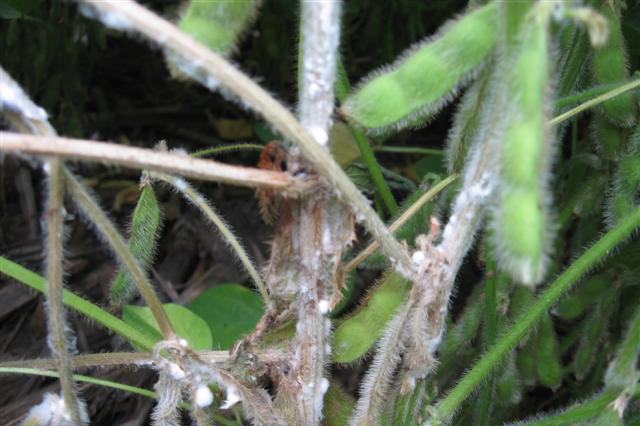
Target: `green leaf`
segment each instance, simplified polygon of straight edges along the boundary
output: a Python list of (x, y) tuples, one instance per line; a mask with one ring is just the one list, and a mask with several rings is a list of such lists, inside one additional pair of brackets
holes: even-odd
[(258, 293), (236, 284), (225, 284), (207, 290), (193, 301), (187, 308), (199, 315), (208, 325), (211, 331), (213, 345), (212, 349), (228, 349), (239, 339), (250, 332), (255, 326), (264, 312), (264, 307)]
[[(179, 336), (187, 340), (191, 348), (203, 350), (212, 348), (212, 341), (211, 332), (206, 322), (199, 316), (190, 310), (180, 305), (170, 303), (162, 305), (176, 333)], [(162, 340), (162, 335), (150, 308), (130, 305), (123, 305), (123, 320), (135, 328), (142, 333), (158, 341)], [(142, 350), (137, 345), (133, 345), (136, 350)]]

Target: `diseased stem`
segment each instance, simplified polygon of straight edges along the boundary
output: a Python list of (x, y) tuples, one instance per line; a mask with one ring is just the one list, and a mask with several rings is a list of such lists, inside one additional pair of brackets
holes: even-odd
[(509, 330), (478, 362), (447, 395), (435, 407), (436, 419), (443, 419), (449, 418), (469, 395), (498, 364), (503, 357), (524, 337), (528, 334), (542, 316), (546, 312), (571, 288), (573, 284), (610, 253), (615, 247), (623, 242), (640, 226), (640, 206), (621, 221), (567, 268), (549, 287), (545, 292), (541, 294), (535, 304), (525, 313), (521, 316)]
[(65, 170), (65, 178), (70, 195), (95, 226), (98, 232), (103, 235), (115, 253), (119, 261), (127, 268), (141, 295), (151, 310), (165, 339), (169, 340), (176, 337), (168, 317), (150, 282), (124, 240), (111, 221), (97, 203), (95, 199), (89, 194), (83, 186), (70, 172)]
[(48, 197), (46, 214), (47, 230), (46, 250), (47, 274), (47, 284), (45, 293), (47, 298), (47, 311), (51, 349), (56, 360), (65, 407), (69, 413), (73, 424), (79, 425), (83, 424), (76, 388), (72, 376), (72, 368), (67, 336), (67, 326), (65, 322), (64, 307), (62, 300), (63, 278), (63, 212), (64, 186), (63, 167), (60, 158), (52, 158), (45, 161), (45, 168), (48, 172)]
[(401, 244), (389, 233), (382, 221), (371, 207), (369, 201), (356, 187), (323, 146), (319, 145), (314, 138), (301, 125), (290, 112), (264, 90), (227, 61), (181, 31), (174, 25), (145, 8), (130, 0), (111, 1), (79, 0), (93, 9), (84, 12), (95, 15), (106, 24), (120, 30), (139, 32), (164, 48), (183, 58), (193, 65), (199, 73), (212, 77), (220, 82), (250, 107), (259, 113), (285, 137), (297, 145), (305, 157), (323, 177), (338, 189), (346, 204), (350, 205), (357, 218), (381, 245), (382, 250), (388, 255), (396, 259), (402, 269), (411, 271), (412, 263), (408, 256), (404, 254)]
[(149, 170), (177, 174), (196, 179), (245, 186), (297, 191), (301, 189), (300, 183), (286, 173), (239, 166), (228, 165), (210, 160), (197, 159), (189, 156), (162, 152), (110, 143), (55, 137), (34, 136), (7, 132), (0, 132), (0, 139), (3, 151), (17, 151), (40, 155), (53, 155), (86, 161), (104, 162), (110, 164), (141, 170)]
[(184, 180), (164, 173), (154, 172), (150, 172), (150, 176), (168, 183), (181, 193), (185, 198), (196, 206), (217, 228), (227, 242), (232, 248), (253, 280), (267, 306), (271, 306), (271, 299), (264, 283), (260, 275), (254, 266), (248, 255), (230, 228), (207, 201)]

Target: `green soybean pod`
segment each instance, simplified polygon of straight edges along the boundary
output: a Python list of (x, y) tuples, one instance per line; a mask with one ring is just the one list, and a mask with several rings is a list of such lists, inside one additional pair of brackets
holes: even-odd
[(393, 129), (398, 129), (421, 124), (451, 99), (460, 85), (465, 84), (492, 53), (497, 39), (497, 2), (493, 2), (444, 25), (434, 37), (409, 49), (407, 53), (391, 67), (375, 72), (364, 80), (343, 103), (340, 111), (353, 122), (374, 133), (385, 133)]
[[(606, 84), (618, 82), (625, 80), (629, 77), (627, 55), (623, 35), (621, 29), (619, 11), (615, 7), (612, 1), (603, 1), (600, 11), (607, 19), (609, 27), (609, 37), (604, 45), (595, 49), (592, 60), (592, 70), (593, 78), (596, 84)], [(635, 109), (633, 92), (627, 92), (606, 101), (602, 104), (602, 110), (606, 116), (612, 123), (625, 127), (631, 127), (635, 122)]]
[(380, 284), (370, 292), (361, 305), (355, 312), (346, 318), (339, 321), (334, 331), (332, 344), (333, 352), (333, 362), (340, 363), (348, 363), (356, 361), (370, 351), (381, 336), (387, 323), (393, 316), (398, 307), (406, 299), (409, 287), (409, 282), (394, 270), (386, 273)]
[[(221, 0), (211, 1), (189, 0), (183, 5), (181, 16), (177, 24), (179, 28), (217, 53), (223, 56), (229, 56), (237, 46), (244, 30), (253, 20), (260, 3), (260, 0)], [(189, 74), (193, 73), (192, 67), (173, 55), (167, 55), (166, 59), (171, 72), (174, 77), (184, 77), (183, 71)]]
[(558, 389), (562, 383), (564, 372), (560, 357), (560, 353), (558, 339), (550, 317), (547, 312), (542, 319), (538, 332), (536, 351), (537, 355), (536, 372), (539, 383), (554, 390)]
[(625, 154), (619, 161), (609, 192), (606, 208), (606, 215), (607, 223), (611, 228), (622, 218), (633, 210), (640, 202), (640, 124), (636, 128), (631, 138)]
[(569, 321), (577, 319), (580, 316), (592, 305), (602, 297), (611, 286), (610, 279), (607, 274), (599, 274), (591, 277), (585, 282), (572, 291), (563, 299), (557, 305), (552, 313), (563, 320)]
[(542, 14), (534, 7), (522, 22), (518, 44), (513, 49), (512, 59), (506, 59), (511, 65), (508, 75), (508, 89), (511, 94), (508, 122), (500, 160), (500, 177), (498, 187), (498, 204), (492, 218), (492, 224), (496, 241), (496, 252), (499, 265), (520, 283), (532, 286), (540, 282), (546, 272), (550, 242), (550, 228), (548, 208), (550, 195), (546, 183), (549, 177), (551, 149), (551, 138), (546, 123), (546, 112), (549, 108), (547, 96), (548, 75), (547, 18), (538, 19)]
[(516, 363), (516, 355), (515, 351), (512, 351), (502, 364), (504, 368), (497, 375), (495, 386), (495, 395), (497, 399), (497, 403), (502, 406), (511, 406), (519, 403), (522, 398), (523, 392), (523, 385)]
[(596, 149), (603, 159), (610, 161), (617, 161), (618, 159), (624, 151), (624, 130), (613, 124), (601, 114), (595, 114), (593, 120), (594, 138), (596, 142)]
[(595, 418), (591, 424), (593, 426), (624, 426), (625, 424), (615, 408), (611, 406), (607, 406), (605, 410)]
[(589, 314), (585, 328), (585, 332), (582, 336), (575, 353), (572, 365), (572, 369), (575, 376), (580, 380), (587, 376), (598, 356), (599, 350), (606, 336), (610, 320), (615, 311), (618, 297), (620, 293), (618, 289), (612, 286), (602, 299), (597, 303)]
[[(136, 258), (143, 269), (147, 268), (152, 260), (158, 235), (161, 227), (161, 217), (159, 205), (151, 184), (148, 182), (144, 182), (142, 187), (138, 201), (133, 213), (131, 225), (130, 235), (128, 243), (132, 253)], [(120, 269), (113, 281), (111, 287), (111, 302), (116, 305), (128, 302), (137, 294), (137, 288), (128, 271)]]
[(339, 383), (334, 379), (329, 379), (329, 387), (324, 397), (323, 414), (323, 426), (347, 426), (350, 417), (351, 417), (355, 403), (353, 397), (345, 391)]

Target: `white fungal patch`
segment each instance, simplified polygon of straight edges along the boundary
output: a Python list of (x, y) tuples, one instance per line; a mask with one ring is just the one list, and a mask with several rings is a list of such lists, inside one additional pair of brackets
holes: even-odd
[(225, 401), (221, 407), (220, 408), (225, 410), (230, 408), (242, 400), (242, 396), (238, 393), (236, 388), (232, 386), (228, 386), (230, 387), (227, 387), (227, 397)]
[(175, 186), (181, 191), (186, 191), (188, 187), (188, 185), (186, 181), (180, 178), (177, 178), (175, 181)]
[(330, 309), (330, 303), (328, 300), (324, 299), (321, 299), (318, 304), (318, 308), (321, 314), (323, 314), (323, 315), (328, 313)]
[(184, 370), (179, 366), (176, 364), (170, 361), (169, 366), (169, 372), (172, 378), (176, 380), (180, 380), (185, 378), (186, 374)]
[(188, 343), (186, 339), (181, 339), (180, 338), (179, 343), (182, 347), (188, 347)]
[(424, 252), (419, 250), (413, 253), (412, 258), (413, 263), (417, 265), (421, 265), (426, 259), (426, 256)]
[(195, 403), (197, 407), (203, 408), (208, 406), (212, 404), (213, 400), (213, 395), (211, 391), (207, 385), (201, 384), (196, 388), (195, 397)]
[(313, 137), (315, 141), (322, 145), (326, 145), (328, 141), (328, 135), (326, 131), (322, 128), (317, 126), (313, 126), (308, 129), (308, 130), (312, 137)]

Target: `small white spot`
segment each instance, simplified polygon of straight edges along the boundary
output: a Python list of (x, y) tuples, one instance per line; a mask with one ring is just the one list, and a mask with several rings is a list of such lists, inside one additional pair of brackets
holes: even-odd
[(176, 380), (180, 380), (185, 378), (186, 374), (184, 370), (179, 366), (172, 362), (170, 363), (169, 364), (169, 372), (172, 377)]
[(182, 347), (188, 347), (188, 343), (187, 340), (183, 339), (181, 339), (180, 338), (179, 343)]
[(318, 304), (318, 308), (321, 314), (323, 314), (323, 315), (329, 312), (330, 308), (330, 304), (328, 300), (324, 299), (321, 299)]
[(184, 191), (187, 189), (188, 185), (183, 179), (178, 178), (177, 180), (176, 178), (175, 184), (176, 188), (177, 188), (182, 191)]
[(325, 394), (329, 387), (329, 383), (328, 379), (324, 378), (322, 378), (320, 382), (320, 392), (321, 394)]
[(328, 344), (326, 344), (325, 347), (325, 353), (326, 355), (330, 355), (332, 350), (330, 345)]
[(328, 142), (328, 135), (326, 131), (320, 127), (318, 126), (313, 126), (308, 129), (308, 130), (311, 135), (319, 144), (324, 145)]
[(197, 387), (195, 394), (195, 405), (201, 408), (209, 406), (213, 401), (213, 395), (211, 391), (207, 385), (201, 384)]
[(414, 264), (419, 265), (420, 265), (426, 260), (426, 256), (424, 252), (419, 250), (415, 252), (414, 252), (412, 256), (412, 260)]
[(50, 165), (48, 161), (45, 161), (43, 164), (43, 170), (47, 175), (50, 174)]
[(233, 386), (229, 386), (227, 389), (227, 398), (223, 404), (220, 408), (225, 410), (230, 408), (234, 405), (242, 400), (242, 398), (235, 388)]

